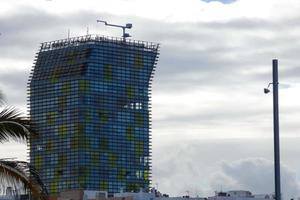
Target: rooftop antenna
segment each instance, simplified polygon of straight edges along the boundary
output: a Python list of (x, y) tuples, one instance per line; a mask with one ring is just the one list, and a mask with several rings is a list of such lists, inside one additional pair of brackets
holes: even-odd
[(68, 41), (70, 38), (70, 29), (68, 29)]
[(190, 195), (189, 194), (189, 190), (186, 191), (188, 198)]
[(97, 20), (97, 23), (103, 23), (107, 26), (118, 27), (118, 28), (122, 28), (123, 32), (122, 38), (123, 36), (123, 41), (127, 41), (126, 40), (127, 37), (131, 37), (132, 36), (125, 32), (127, 30), (125, 29), (130, 29), (132, 28), (132, 24), (130, 23), (128, 23), (124, 26), (120, 25), (112, 24), (107, 23), (107, 21), (99, 20)]

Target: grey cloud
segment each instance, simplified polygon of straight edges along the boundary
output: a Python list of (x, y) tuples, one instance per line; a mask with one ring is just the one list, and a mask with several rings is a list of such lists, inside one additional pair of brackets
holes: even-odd
[[(192, 85), (205, 85), (206, 82), (214, 78), (215, 83), (221, 86), (227, 84), (234, 84), (242, 80), (247, 79), (252, 81), (265, 79), (268, 74), (254, 73), (252, 75), (246, 74), (241, 74), (241, 70), (245, 70), (250, 67), (261, 66), (269, 67), (266, 63), (271, 59), (273, 55), (282, 50), (281, 46), (291, 41), (290, 37), (284, 37), (285, 33), (279, 40), (273, 38), (267, 39), (263, 35), (254, 33), (261, 30), (271, 33), (275, 33), (275, 26), (282, 27), (285, 21), (276, 23), (267, 21), (243, 19), (225, 22), (197, 23), (168, 23), (139, 18), (133, 18), (134, 28), (131, 33), (137, 37), (162, 42), (162, 48), (157, 77), (161, 84), (161, 88), (172, 89), (172, 84), (180, 82), (185, 88), (185, 83)], [(4, 29), (0, 51), (3, 56), (12, 56), (11, 52), (27, 60), (32, 59), (39, 42), (61, 38), (68, 28), (78, 30), (78, 28), (95, 21), (100, 15), (105, 18), (114, 19), (118, 17), (100, 13), (83, 11), (79, 13), (69, 14), (62, 16), (55, 16), (42, 11), (25, 8), (22, 12), (14, 13), (5, 17), (0, 17), (0, 21)], [(197, 80), (189, 80), (188, 75), (184, 79), (184, 74), (193, 72), (200, 75)], [(282, 55), (296, 55), (297, 50), (293, 49), (283, 49)], [(223, 80), (225, 82), (217, 82)], [(129, 19), (133, 17), (128, 16)]]
[(0, 75), (0, 90), (3, 92), (5, 101), (10, 105), (21, 107), (24, 109), (26, 101), (26, 91), (29, 74), (29, 71), (25, 70), (17, 70), (11, 71), (13, 70), (7, 70), (6, 73), (3, 69), (3, 71)]
[[(197, 122), (207, 126), (216, 125), (216, 121), (225, 123), (235, 121), (239, 123), (243, 120), (252, 123), (256, 120), (263, 119), (267, 110), (259, 106), (257, 99), (244, 104), (234, 96), (236, 92), (245, 98), (251, 95), (257, 96), (261, 90), (271, 79), (271, 61), (272, 55), (283, 55), (281, 71), (283, 81), (299, 81), (300, 74), (296, 58), (297, 54), (297, 47), (289, 49), (288, 45), (291, 41), (289, 31), (285, 27), (285, 22), (296, 22), (295, 18), (275, 22), (269, 21), (242, 19), (223, 22), (184, 23), (169, 23), (134, 17), (127, 16), (134, 25), (134, 29), (129, 31), (137, 38), (145, 38), (162, 43), (161, 55), (153, 85), (153, 94), (165, 93), (170, 94), (183, 91), (208, 90), (233, 96), (231, 103), (221, 101), (214, 106), (206, 102), (210, 108), (198, 114), (173, 115), (159, 122), (158, 127), (178, 124), (182, 127), (186, 123)], [(74, 30), (82, 29), (86, 24), (93, 23), (100, 16), (116, 22), (120, 21), (117, 16), (94, 12), (86, 11), (57, 16), (48, 13), (42, 10), (36, 10), (29, 7), (19, 9), (7, 16), (0, 16), (0, 23), (4, 33), (0, 38), (0, 53), (2, 58), (17, 59), (24, 59), (28, 63), (33, 62), (34, 55), (40, 42), (57, 39), (65, 37), (67, 28)], [(1, 83), (4, 87), (13, 88), (13, 92), (3, 87), (4, 92), (8, 94), (9, 101), (14, 104), (25, 105), (26, 94), (25, 87), (30, 66), (24, 66), (24, 78), (21, 71), (17, 78), (13, 73), (4, 75), (10, 78), (3, 79)], [(264, 32), (275, 36), (269, 38), (264, 36)], [(279, 26), (281, 29), (278, 36), (276, 33)], [(297, 40), (296, 36), (292, 36), (292, 40)], [(254, 109), (247, 109), (250, 105)]]
[[(81, 12), (80, 15), (74, 15), (58, 16), (50, 14), (42, 10), (37, 10), (30, 7), (22, 7), (7, 15), (3, 16), (0, 15), (1, 32), (0, 41), (0, 62), (5, 61), (0, 66), (1, 71), (0, 80), (0, 86), (8, 101), (8, 103), (24, 108), (26, 103), (26, 87), (32, 64), (41, 42), (50, 41), (66, 37), (67, 28), (69, 27), (77, 30), (83, 28), (91, 21), (95, 21), (97, 14), (86, 11)], [(11, 66), (16, 66), (15, 61), (19, 61), (18, 70)], [(102, 16), (110, 16), (104, 14)]]
[[(21, 84), (18, 83), (19, 80), (22, 83), (26, 82), (28, 79), (29, 75), (27, 70), (16, 70), (12, 71), (2, 72), (0, 75), (0, 83), (4, 86), (8, 87), (14, 90), (19, 89)], [(25, 85), (26, 87), (26, 84), (23, 84), (23, 86)]]
[[(296, 34), (294, 35), (289, 34), (289, 30), (284, 26), (285, 21), (276, 22), (242, 19), (237, 21), (231, 21), (220, 23), (215, 22), (207, 23), (168, 24), (158, 25), (166, 28), (160, 29), (154, 29), (153, 34), (160, 39), (165, 47), (165, 52), (169, 52), (164, 56), (169, 60), (176, 55), (176, 61), (179, 61), (178, 66), (178, 72), (185, 72), (190, 68), (199, 73), (211, 70), (226, 72), (229, 68), (234, 72), (239, 75), (240, 70), (248, 67), (253, 68), (260, 66), (268, 67), (270, 59), (276, 56), (281, 57), (286, 60), (293, 59), (294, 63), (297, 56), (297, 47), (292, 48), (289, 44), (293, 43), (297, 43), (299, 39)], [(176, 71), (175, 67), (167, 67), (174, 74)], [(180, 59), (184, 59), (184, 65), (180, 64)], [(163, 57), (160, 62), (164, 64)], [(176, 44), (181, 44), (181, 46), (176, 46)], [(201, 66), (199, 71), (197, 66)], [(253, 24), (251, 27), (249, 24)], [(243, 27), (240, 25), (246, 25)]]
[[(269, 160), (262, 158), (249, 158), (245, 159), (241, 159), (233, 162), (223, 162), (221, 165), (221, 170), (213, 175), (211, 182), (213, 188), (223, 185), (225, 190), (247, 190), (254, 191), (257, 193), (273, 193), (274, 189), (273, 168), (273, 162)], [(298, 197), (300, 193), (300, 186), (299, 182), (296, 178), (296, 173), (288, 168), (287, 166), (281, 165), (282, 182), (282, 186), (283, 194), (284, 199), (288, 199)]]
[[(185, 194), (185, 191), (189, 190), (191, 195), (210, 196), (216, 190), (234, 190), (238, 189), (249, 190), (254, 193), (273, 193), (273, 147), (272, 139), (226, 139), (200, 140), (187, 138), (174, 140), (174, 138), (166, 137), (164, 142), (162, 136), (154, 135), (153, 170), (153, 183), (158, 183), (160, 190), (169, 193), (172, 195), (180, 195)], [(299, 163), (294, 158), (298, 155), (300, 150), (298, 147), (299, 139), (293, 138), (282, 140), (282, 192), (285, 198), (294, 197), (298, 197), (300, 190), (299, 180), (296, 176), (296, 172), (290, 169), (295, 169), (299, 168)], [(289, 167), (283, 164), (289, 163)]]
[[(0, 38), (0, 49), (1, 57), (15, 58), (17, 55), (19, 59), (32, 60), (41, 42), (63, 39), (67, 37), (67, 30), (69, 29), (77, 31), (81, 29), (85, 29), (88, 24), (96, 21), (98, 14), (94, 12), (84, 11), (77, 13), (62, 15), (53, 15), (44, 10), (39, 10), (28, 7), (18, 7), (16, 10), (8, 15), (3, 16), (0, 15), (1, 30), (2, 34)], [(109, 15), (105, 13), (101, 15), (108, 18), (113, 18)]]

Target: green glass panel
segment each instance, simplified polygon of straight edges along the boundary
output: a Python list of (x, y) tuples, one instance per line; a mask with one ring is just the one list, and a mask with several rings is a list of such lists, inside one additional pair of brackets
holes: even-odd
[(82, 149), (86, 149), (87, 145), (86, 146), (86, 141), (82, 138), (80, 138), (79, 143), (79, 148)]
[(92, 152), (91, 155), (91, 163), (95, 165), (97, 165), (99, 162), (100, 154), (97, 152)]
[(55, 118), (56, 113), (54, 112), (48, 112), (46, 116), (47, 122), (47, 123), (51, 125), (54, 124)]
[(91, 120), (91, 110), (89, 109), (85, 109), (85, 121), (88, 122)]
[(150, 171), (146, 170), (144, 172), (144, 180), (149, 180), (149, 172)]
[(86, 178), (84, 176), (80, 176), (79, 179), (79, 183), (80, 187), (85, 187), (86, 185)]
[(142, 113), (135, 113), (135, 124), (139, 127), (143, 127), (144, 125), (144, 117)]
[(117, 174), (117, 178), (120, 180), (121, 180), (125, 179), (126, 175), (126, 169), (124, 168), (121, 169), (120, 168)]
[(142, 141), (137, 141), (135, 144), (135, 151), (137, 155), (142, 156), (144, 152), (144, 142)]
[(132, 86), (128, 86), (127, 85), (126, 90), (127, 97), (132, 98), (134, 95), (134, 88)]
[(77, 138), (73, 138), (71, 141), (71, 148), (74, 149), (78, 149), (79, 145), (78, 139)]
[(63, 166), (59, 165), (58, 166), (55, 171), (55, 177), (54, 177), (56, 181), (60, 181), (61, 178), (63, 174), (63, 169), (61, 167)]
[(107, 150), (108, 148), (108, 139), (106, 138), (101, 138), (100, 141), (100, 149), (103, 150)]
[(77, 127), (75, 131), (75, 137), (79, 140), (77, 140), (75, 145), (79, 145), (77, 147), (81, 149), (85, 149), (87, 147), (86, 144), (85, 132), (85, 128), (84, 124), (80, 123), (79, 124), (78, 122)]
[(54, 69), (51, 76), (51, 83), (56, 83), (58, 81), (59, 77), (59, 67), (54, 67)]
[(83, 175), (84, 178), (86, 176), (88, 172), (86, 167), (84, 166), (80, 166), (79, 168), (79, 172), (82, 176)]
[(36, 156), (35, 156), (34, 160), (34, 164), (36, 169), (40, 170), (42, 166), (42, 160), (43, 162), (42, 156), (38, 155)]
[(79, 168), (79, 172), (80, 176), (79, 179), (79, 183), (81, 187), (85, 187), (86, 183), (86, 178), (89, 171), (88, 170), (85, 166), (80, 166)]
[(66, 101), (66, 97), (64, 96), (60, 96), (58, 102), (59, 109), (62, 110), (65, 108)]
[(98, 114), (101, 124), (104, 124), (108, 122), (108, 113), (104, 111), (99, 111)]
[(113, 74), (112, 65), (108, 64), (105, 64), (103, 67), (104, 80), (109, 81), (111, 81), (113, 78)]
[(50, 139), (49, 141), (47, 141), (46, 147), (46, 151), (49, 151), (47, 152), (52, 151), (53, 147), (53, 143)]
[(80, 123), (78, 123), (77, 126), (77, 131), (76, 129), (77, 133), (77, 136), (81, 137), (81, 138), (85, 136), (84, 132), (85, 133), (84, 128), (85, 130), (85, 128), (84, 124)]
[(109, 153), (108, 157), (109, 163), (111, 167), (116, 167), (117, 157), (115, 154), (111, 153)]
[(65, 138), (67, 134), (67, 126), (64, 124), (63, 124), (59, 126), (58, 129), (58, 133), (60, 137)]
[(53, 193), (57, 193), (58, 191), (58, 182), (55, 181), (51, 183), (50, 186), (50, 192)]
[(127, 139), (131, 141), (134, 140), (134, 129), (132, 127), (128, 127), (126, 130), (126, 135)]
[(58, 164), (59, 166), (63, 166), (67, 164), (67, 160), (65, 155), (63, 154), (59, 154), (58, 159)]
[(107, 191), (108, 189), (108, 182), (106, 181), (101, 181), (100, 184), (100, 191)]
[(89, 87), (89, 81), (85, 80), (80, 80), (79, 83), (79, 92), (83, 93), (87, 91), (88, 91)]
[(143, 56), (140, 54), (136, 54), (134, 60), (134, 66), (137, 68), (142, 68), (144, 64)]
[(64, 82), (62, 89), (62, 92), (66, 95), (70, 93), (71, 89), (71, 84), (68, 82)]

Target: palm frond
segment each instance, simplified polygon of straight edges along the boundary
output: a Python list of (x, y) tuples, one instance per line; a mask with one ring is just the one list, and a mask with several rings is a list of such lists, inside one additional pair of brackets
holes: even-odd
[(35, 135), (35, 134), (34, 130), (30, 127), (30, 120), (22, 115), (22, 112), (21, 112), (13, 107), (5, 107), (0, 113), (0, 143), (8, 140), (11, 138), (16, 140), (20, 140), (25, 141), (29, 139), (30, 135)]
[(39, 175), (35, 168), (28, 163), (23, 161), (5, 160), (0, 160), (0, 185), (10, 186), (17, 187), (21, 187), (25, 193), (29, 191), (31, 195), (37, 199), (42, 200), (46, 200), (48, 196), (48, 193), (46, 188), (41, 180)]

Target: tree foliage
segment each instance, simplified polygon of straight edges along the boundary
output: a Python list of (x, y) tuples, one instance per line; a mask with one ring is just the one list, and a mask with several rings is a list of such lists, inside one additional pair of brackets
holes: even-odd
[[(17, 193), (30, 194), (34, 199), (41, 200), (46, 200), (48, 195), (47, 190), (40, 178), (39, 174), (31, 164), (27, 162), (5, 159), (0, 159), (0, 186), (4, 189), (9, 186), (13, 188)], [(3, 95), (0, 91), (0, 106), (2, 109), (0, 112), (0, 143), (12, 140), (21, 141), (27, 142), (31, 137), (36, 137), (37, 135), (35, 131), (31, 128), (31, 124), (30, 119), (24, 116), (22, 112), (13, 107), (6, 106), (3, 99)]]
[(33, 129), (31, 128), (29, 119), (23, 116), (22, 112), (12, 107), (5, 107), (0, 113), (0, 142), (8, 141), (10, 139), (25, 141), (27, 141), (32, 134), (32, 136), (36, 135)]
[(23, 161), (19, 161), (3, 159), (1, 160), (0, 161), (0, 185), (5, 186), (12, 186), (14, 190), (18, 192), (21, 188), (26, 193), (30, 192), (30, 193), (34, 199), (45, 200), (46, 200), (48, 195), (47, 190), (44, 185), (40, 178), (38, 173), (33, 166), (32, 166), (28, 163)]

